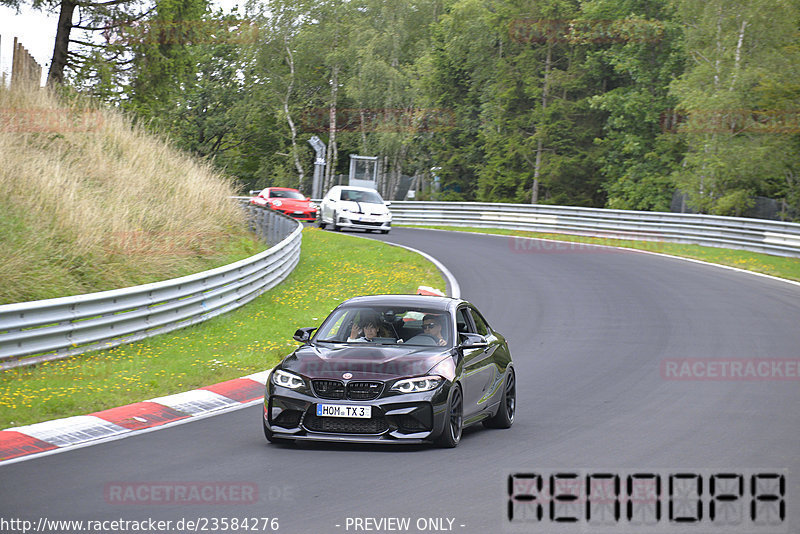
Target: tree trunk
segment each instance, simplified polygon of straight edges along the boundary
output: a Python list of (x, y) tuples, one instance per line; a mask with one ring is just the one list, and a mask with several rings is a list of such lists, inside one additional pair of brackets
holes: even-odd
[[(543, 148), (543, 143), (541, 135), (541, 122), (540, 127), (537, 132), (538, 137), (537, 146), (536, 159), (534, 169), (534, 176), (531, 199), (531, 204), (537, 204), (539, 196), (539, 183), (541, 172), (541, 167)], [(546, 110), (548, 101), (549, 83), (549, 77), (552, 61), (552, 43), (548, 41), (543, 85), (542, 98), (542, 114)]]
[(68, 49), (74, 11), (77, 3), (72, 0), (61, 0), (59, 20), (56, 35), (53, 55), (47, 81), (48, 86), (52, 86), (63, 83), (64, 79), (64, 69), (67, 64), (68, 54)]
[(332, 70), (331, 91), (331, 99), (329, 109), (329, 135), (328, 148), (326, 156), (326, 167), (325, 192), (334, 185), (333, 180), (335, 176), (336, 168), (336, 162), (338, 155), (336, 148), (336, 138), (337, 124), (336, 120), (337, 108), (338, 86), (338, 75), (339, 65), (334, 65)]
[(292, 154), (295, 166), (298, 173), (298, 190), (302, 190), (304, 178), (304, 171), (300, 161), (296, 142), (297, 134), (296, 128), (290, 114), (289, 103), (293, 88), (295, 77), (295, 71), (293, 57), (291, 50), (288, 44), (288, 33), (285, 37), (285, 47), (290, 70), (290, 82), (287, 89), (283, 104), (286, 117), (291, 133)]

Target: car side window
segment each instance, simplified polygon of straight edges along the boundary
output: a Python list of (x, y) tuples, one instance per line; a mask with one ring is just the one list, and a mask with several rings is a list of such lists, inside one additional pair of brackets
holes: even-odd
[(489, 335), (489, 330), (488, 326), (485, 321), (479, 313), (474, 309), (469, 309), (476, 328), (477, 333), (483, 336)]
[(474, 333), (468, 315), (467, 308), (461, 308), (457, 311), (456, 318), (457, 333)]

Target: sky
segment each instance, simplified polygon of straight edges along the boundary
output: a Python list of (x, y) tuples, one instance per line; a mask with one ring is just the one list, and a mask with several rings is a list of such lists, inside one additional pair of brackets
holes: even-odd
[[(43, 68), (42, 84), (45, 81), (52, 57), (58, 18), (58, 13), (24, 7), (17, 13), (16, 9), (0, 5), (0, 71), (10, 76), (12, 61), (13, 40), (15, 36)], [(221, 7), (228, 13), (235, 4), (243, 4), (243, 0), (216, 0), (212, 2), (214, 6)]]
[(23, 10), (18, 14), (15, 9), (0, 5), (0, 70), (10, 76), (12, 60), (13, 41), (15, 36), (43, 68), (43, 79), (46, 77), (53, 51), (58, 15), (44, 11), (39, 11), (28, 8)]

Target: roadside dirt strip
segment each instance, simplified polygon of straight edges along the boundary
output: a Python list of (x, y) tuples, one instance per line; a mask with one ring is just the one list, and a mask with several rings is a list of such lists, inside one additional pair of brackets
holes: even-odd
[(0, 430), (0, 463), (32, 455), (52, 452), (66, 448), (82, 446), (102, 440), (116, 439), (126, 435), (176, 423), (180, 421), (211, 415), (253, 404), (263, 399), (265, 384), (271, 370), (267, 370), (243, 377), (189, 391), (84, 415)]

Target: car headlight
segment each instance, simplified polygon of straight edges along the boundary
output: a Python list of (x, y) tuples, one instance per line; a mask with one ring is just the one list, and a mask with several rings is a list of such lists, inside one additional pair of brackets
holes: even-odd
[(391, 391), (395, 391), (401, 393), (415, 393), (429, 391), (435, 389), (445, 380), (439, 376), (426, 376), (422, 377), (404, 379), (397, 382), (392, 386)]
[(275, 200), (271, 203), (275, 206), (278, 207), (282, 206), (282, 201), (280, 200)]
[(305, 384), (304, 380), (299, 376), (292, 373), (281, 370), (274, 370), (271, 376), (272, 383), (278, 386), (285, 387), (291, 389), (298, 389), (304, 386)]

